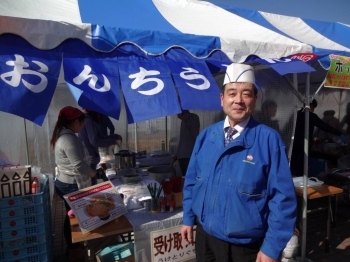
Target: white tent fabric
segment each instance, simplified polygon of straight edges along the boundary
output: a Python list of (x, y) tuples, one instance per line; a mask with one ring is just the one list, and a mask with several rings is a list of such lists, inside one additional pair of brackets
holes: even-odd
[(10, 0), (2, 0), (0, 3), (0, 15), (5, 16), (44, 20), (63, 21), (69, 23), (82, 23), (80, 15), (79, 7), (77, 1), (65, 0), (46, 1), (44, 0), (33, 1), (19, 0), (14, 1)]

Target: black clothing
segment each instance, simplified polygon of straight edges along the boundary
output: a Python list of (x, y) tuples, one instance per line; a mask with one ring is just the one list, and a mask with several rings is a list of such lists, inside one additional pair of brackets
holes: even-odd
[(201, 225), (197, 222), (196, 234), (195, 241), (196, 261), (205, 262), (255, 262), (259, 251), (263, 241), (262, 240), (249, 244), (232, 244), (216, 238), (205, 232)]
[(181, 158), (183, 159), (178, 159), (180, 169), (183, 177), (185, 177), (187, 170), (189, 164), (190, 158)]
[[(292, 151), (290, 168), (293, 175), (299, 176), (303, 176), (304, 162), (304, 146), (305, 114), (304, 107), (298, 111), (296, 124)], [(310, 111), (309, 114), (309, 152), (312, 147), (313, 139), (314, 127), (317, 127), (322, 130), (326, 132), (331, 133), (337, 136), (341, 136), (341, 132), (326, 123), (322, 120), (314, 113)]]

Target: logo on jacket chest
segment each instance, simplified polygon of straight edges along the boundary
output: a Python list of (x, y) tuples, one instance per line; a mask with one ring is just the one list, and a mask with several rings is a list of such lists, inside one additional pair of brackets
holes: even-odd
[(255, 162), (253, 162), (253, 158), (254, 160), (253, 155), (249, 154), (249, 156), (248, 154), (245, 160), (243, 160), (243, 162), (255, 165)]

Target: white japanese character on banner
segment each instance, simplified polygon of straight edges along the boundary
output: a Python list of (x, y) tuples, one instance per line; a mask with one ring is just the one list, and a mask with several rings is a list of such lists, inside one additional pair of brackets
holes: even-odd
[(164, 87), (164, 83), (161, 79), (157, 78), (146, 78), (144, 77), (158, 75), (161, 73), (159, 71), (153, 70), (148, 71), (142, 67), (140, 67), (140, 72), (138, 73), (133, 74), (129, 75), (130, 80), (131, 79), (136, 79), (131, 83), (131, 87), (132, 89), (136, 89), (138, 88), (142, 85), (148, 82), (152, 82), (153, 81), (157, 83), (156, 87), (150, 90), (144, 91), (137, 91), (140, 93), (144, 95), (154, 95), (160, 92), (161, 92)]
[[(15, 54), (15, 60), (7, 61), (6, 64), (14, 67), (12, 71), (7, 72), (0, 75), (1, 79), (6, 83), (13, 87), (18, 87), (21, 81), (25, 87), (26, 87), (31, 91), (35, 93), (39, 93), (43, 91), (47, 86), (48, 81), (46, 76), (41, 73), (45, 73), (49, 71), (48, 66), (43, 63), (39, 61), (32, 60), (32, 62), (41, 68), (37, 71), (29, 69), (23, 69), (29, 67), (29, 64), (25, 61), (23, 56)], [(36, 84), (32, 84), (21, 78), (25, 74), (38, 76), (40, 79), (40, 83)], [(10, 80), (6, 79), (10, 77)]]
[(195, 89), (202, 90), (208, 89), (210, 87), (210, 83), (206, 77), (198, 72), (198, 71), (192, 68), (187, 68), (183, 67), (182, 69), (186, 70), (182, 72), (181, 71), (180, 75), (183, 79), (188, 80), (202, 79), (204, 83), (199, 85), (196, 85), (186, 82), (186, 84)]
[(90, 73), (92, 70), (90, 66), (86, 65), (84, 65), (84, 69), (83, 70), (78, 76), (73, 79), (73, 82), (78, 85), (81, 85), (84, 81), (89, 79), (90, 78), (88, 85), (90, 88), (98, 92), (108, 92), (111, 88), (110, 82), (109, 81), (107, 77), (103, 74), (102, 74), (104, 81), (104, 86), (103, 86), (100, 88), (96, 88), (96, 84), (98, 79), (96, 75)]

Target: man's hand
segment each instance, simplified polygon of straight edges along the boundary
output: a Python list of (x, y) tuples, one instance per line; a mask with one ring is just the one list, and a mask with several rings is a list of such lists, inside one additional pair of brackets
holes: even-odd
[(263, 253), (260, 250), (257, 256), (256, 262), (278, 262), (278, 261), (272, 258), (267, 256)]
[(181, 228), (181, 234), (182, 240), (186, 242), (186, 244), (192, 244), (193, 240), (193, 231), (192, 226), (188, 226), (184, 225)]

